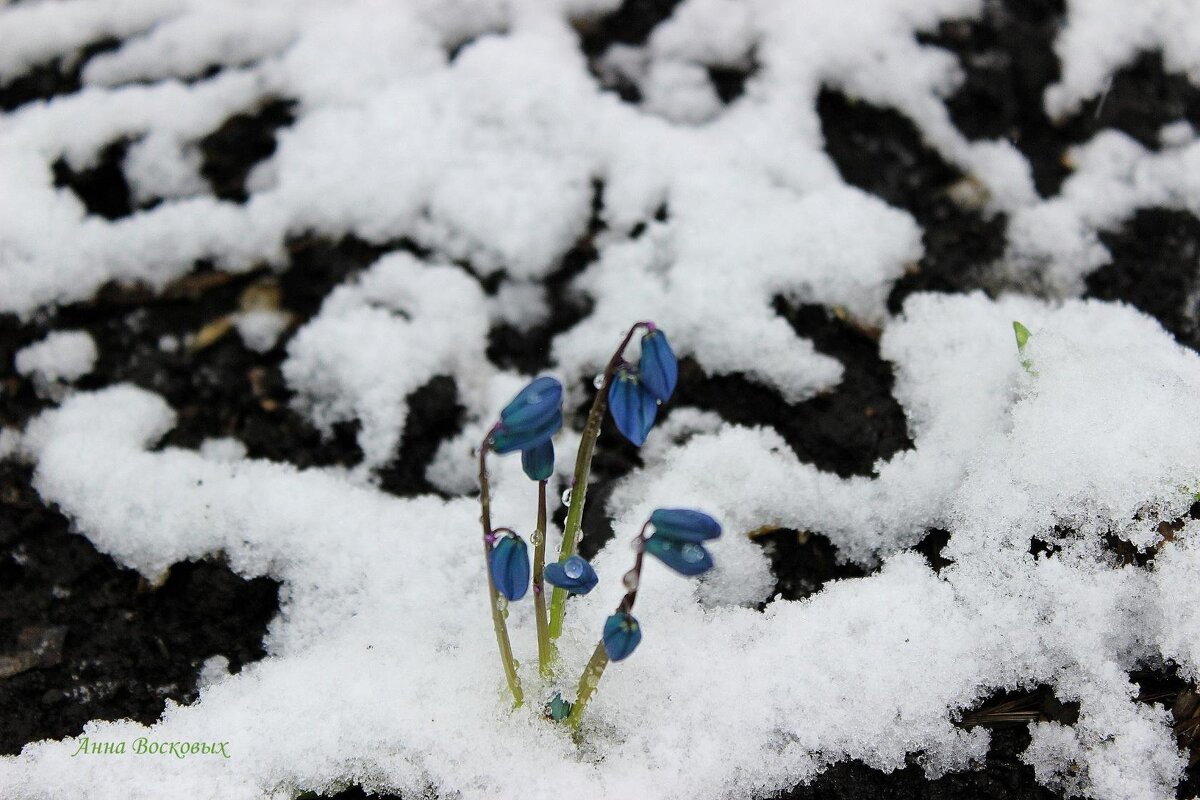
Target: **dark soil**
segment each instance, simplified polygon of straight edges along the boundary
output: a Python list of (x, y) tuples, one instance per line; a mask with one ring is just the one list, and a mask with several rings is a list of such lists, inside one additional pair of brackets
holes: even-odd
[(118, 140), (101, 149), (96, 164), (86, 168), (74, 169), (61, 157), (52, 166), (55, 186), (59, 188), (70, 188), (83, 203), (89, 213), (113, 220), (129, 216), (133, 210), (130, 188), (126, 180), (122, 166), (130, 143), (126, 140)]
[[(199, 666), (212, 655), (226, 655), (234, 670), (262, 655), (262, 636), (277, 607), (277, 583), (239, 578), (218, 560), (178, 564), (157, 589), (100, 554), (32, 490), (28, 467), (0, 463), (0, 667), (20, 662), (25, 668), (0, 680), (0, 753), (16, 753), (27, 741), (73, 735), (90, 719), (157, 719), (167, 699), (191, 703)], [(316, 313), (327, 293), (391, 250), (428, 255), (408, 241), (385, 243), (301, 237), (290, 242), (287, 269), (230, 275), (203, 264), (159, 295), (136, 286), (109, 285), (92, 301), (68, 306), (24, 322), (0, 315), (0, 363), (55, 328), (82, 328), (93, 334), (102, 356), (83, 390), (127, 381), (163, 395), (180, 419), (161, 445), (194, 448), (209, 437), (232, 436), (245, 443), (250, 455), (305, 466), (358, 464), (357, 426), (344, 424), (325, 437), (289, 407), (291, 396), (280, 374), (288, 333), (270, 353), (253, 353), (219, 324), (249, 293), (271, 291), (299, 326)], [(947, 102), (952, 119), (969, 139), (1008, 137), (1030, 158), (1039, 192), (1054, 195), (1069, 172), (1065, 151), (1103, 128), (1116, 128), (1154, 148), (1161, 124), (1185, 118), (1200, 126), (1200, 93), (1181, 76), (1165, 73), (1160, 55), (1149, 52), (1115, 78), (1109, 91), (1066, 120), (1049, 120), (1041, 110), (1041, 92), (1058, 77), (1059, 65), (1049, 45), (1062, 22), (1062, 0), (991, 1), (981, 21), (949, 21), (920, 39), (957, 55), (967, 80)], [(892, 370), (879, 356), (876, 333), (824, 306), (798, 306), (778, 297), (773, 310), (847, 369), (844, 381), (831, 392), (795, 405), (743, 375), (710, 376), (685, 358), (676, 397), (661, 413), (686, 405), (712, 410), (733, 423), (773, 426), (801, 460), (842, 476), (870, 475), (875, 463), (911, 446), (903, 411), (892, 395)], [(897, 284), (888, 301), (894, 314), (912, 292), (989, 290), (989, 267), (1004, 253), (1007, 219), (986, 216), (953, 200), (953, 189), (969, 179), (924, 143), (915, 125), (896, 110), (871, 106), (829, 86), (817, 102), (828, 153), (847, 181), (912, 214), (924, 231), (925, 256)], [(990, 697), (962, 718), (993, 729), (992, 748), (982, 769), (928, 781), (916, 764), (885, 774), (857, 762), (836, 764), (808, 785), (778, 795), (779, 800), (894, 798), (1051, 798), (1017, 757), (1028, 743), (1027, 720), (1047, 718), (1070, 724), (1070, 711), (1040, 689), (1018, 696)], [(1200, 221), (1184, 212), (1149, 208), (1102, 237), (1114, 260), (1088, 279), (1089, 296), (1129, 302), (1160, 320), (1183, 343), (1196, 349)], [(595, 184), (592, 220), (546, 284), (551, 316), (527, 331), (501, 324), (490, 330), (488, 356), (498, 366), (533, 373), (549, 367), (552, 338), (592, 311), (589, 299), (573, 291), (570, 282), (593, 262), (603, 223), (604, 186)], [(293, 122), (294, 106), (285, 99), (264, 98), (260, 106), (235, 115), (203, 139), (204, 173), (219, 198), (244, 203), (249, 170), (274, 151), (278, 131)], [(402, 496), (433, 492), (423, 473), (438, 445), (461, 430), (463, 411), (453, 379), (441, 375), (409, 396), (411, 418), (396, 459), (379, 473), (383, 489)], [(755, 535), (772, 559), (779, 596), (805, 598), (829, 581), (861, 576), (818, 531), (775, 530)], [(74, 191), (91, 213), (113, 220), (136, 212), (122, 168), (128, 141), (111, 142), (86, 169), (55, 164), (55, 183)], [(616, 481), (640, 464), (639, 454), (606, 421), (595, 457), (581, 551), (590, 556), (613, 534), (604, 508)], [(615, 43), (642, 45), (679, 0), (630, 0), (581, 31), (581, 47), (593, 65)], [(78, 91), (81, 64), (117, 43), (105, 40), (0, 87), (0, 110)], [(0, 375), (0, 424), (18, 427), (51, 404), (37, 396), (29, 382), (6, 371)], [(1165, 669), (1139, 677), (1147, 702), (1180, 703), (1188, 687)], [(755, 66), (706, 64), (721, 99), (736, 102)], [(932, 529), (917, 549), (939, 570), (947, 533)], [(1179, 706), (1179, 740), (1200, 730), (1200, 712)], [(486, 292), (495, 293), (504, 273), (481, 275), (464, 263)], [(610, 87), (629, 102), (639, 102), (636, 86), (618, 82)], [(568, 416), (578, 430), (588, 409), (586, 403)], [(346, 800), (366, 796), (353, 786), (334, 796)], [(1183, 788), (1196, 792), (1195, 766)], [(627, 232), (636, 238), (652, 220)]]
[(1124, 301), (1153, 316), (1183, 344), (1194, 349), (1200, 349), (1200, 330), (1198, 320), (1200, 308), (1200, 220), (1184, 211), (1150, 209), (1139, 212), (1120, 229), (1101, 233), (1101, 240), (1113, 256), (1111, 263), (1092, 273), (1087, 280), (1088, 295), (1099, 299)]
[(922, 42), (950, 50), (959, 58), (966, 80), (946, 105), (956, 126), (970, 139), (1010, 139), (1031, 163), (1036, 187), (1044, 197), (1056, 194), (1071, 170), (1065, 158), (1067, 147), (1086, 141), (1104, 128), (1120, 130), (1153, 150), (1159, 147), (1158, 132), (1164, 124), (1181, 120), (1200, 121), (1200, 91), (1182, 75), (1166, 73), (1160, 53), (1143, 53), (1133, 64), (1117, 72), (1105, 93), (1084, 103), (1078, 111), (1062, 120), (1051, 120), (1042, 109), (1041, 99), (1046, 88), (1060, 78), (1061, 69), (1051, 47), (1066, 14), (1064, 0), (1008, 0), (988, 3), (982, 20), (945, 21), (936, 31), (919, 37)]
[(199, 141), (199, 148), (203, 157), (201, 172), (211, 185), (214, 193), (218, 198), (243, 204), (248, 198), (245, 187), (245, 180), (253, 167), (273, 154), (276, 148), (276, 131), (294, 122), (294, 101), (279, 99), (266, 99), (254, 112), (234, 115), (217, 129)]
[(16, 754), (26, 742), (77, 735), (88, 720), (132, 718), (148, 724), (160, 717), (167, 699), (186, 704), (196, 699), (196, 680), (203, 661), (214, 655), (226, 656), (232, 672), (263, 656), (262, 637), (277, 608), (277, 582), (267, 578), (244, 580), (216, 561), (177, 563), (161, 587), (150, 587), (136, 572), (118, 567), (109, 557), (99, 554), (85, 538), (69, 533), (67, 519), (44, 506), (30, 486), (29, 469), (0, 463), (0, 646), (4, 655), (25, 657), (28, 643), (56, 639), (54, 646), (27, 669), (0, 677), (0, 755)]

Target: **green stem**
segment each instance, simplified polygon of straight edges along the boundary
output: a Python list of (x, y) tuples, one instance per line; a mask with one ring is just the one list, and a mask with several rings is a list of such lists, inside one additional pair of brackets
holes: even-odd
[(543, 574), (545, 561), (547, 518), (546, 480), (538, 483), (538, 504), (533, 567), (533, 586), (538, 647), (539, 671), (544, 678), (551, 678), (554, 646), (551, 642), (548, 633), (548, 623)]
[(568, 726), (573, 730), (577, 730), (580, 724), (584, 712), (592, 696), (609, 661), (608, 653), (602, 640), (597, 646), (581, 677), (576, 700), (566, 719)]
[(486, 456), (491, 444), (493, 432), (489, 432), (482, 444), (480, 450), (481, 521), (483, 529), (483, 542), (489, 599), (496, 638), (502, 664), (508, 685), (513, 697), (514, 707), (521, 707), (523, 700), (523, 693), (517, 673), (501, 602), (501, 597), (495, 585), (491, 569), (492, 540), (493, 532), (491, 523), (489, 483), (486, 467)]
[[(632, 326), (606, 366), (603, 377), (586, 422), (577, 454), (570, 499), (559, 556), (559, 563), (575, 554), (583, 513), (592, 458), (607, 405), (608, 390), (617, 367), (621, 364), (625, 350), (638, 328), (649, 327), (653, 324), (643, 321)], [(561, 635), (568, 592), (556, 586), (551, 597), (549, 629), (551, 643)]]
[[(603, 637), (598, 644), (581, 677), (575, 703), (568, 714), (566, 721), (573, 731), (578, 729), (585, 709), (596, 689), (609, 659)], [(641, 582), (641, 575), (644, 562), (646, 532), (651, 523), (647, 519), (635, 541), (637, 551), (633, 567), (622, 580), (628, 589), (617, 608), (617, 613), (630, 613), (636, 601)]]

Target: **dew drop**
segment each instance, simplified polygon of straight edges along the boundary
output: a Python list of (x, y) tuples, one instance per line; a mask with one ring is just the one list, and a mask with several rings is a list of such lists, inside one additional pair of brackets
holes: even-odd
[(544, 538), (543, 534), (539, 531), (534, 530), (530, 537), (530, 542), (536, 547), (542, 544)]
[(696, 563), (702, 561), (704, 557), (704, 550), (702, 546), (690, 543), (684, 545), (681, 550), (681, 554), (684, 560), (692, 563)]
[(562, 493), (561, 500), (564, 505), (569, 505), (571, 500), (572, 495), (572, 491), (569, 487)]
[(627, 591), (631, 592), (637, 590), (639, 585), (639, 577), (636, 571), (632, 570), (625, 574), (622, 580), (623, 584)]
[(503, 614), (507, 614), (508, 607), (508, 603), (507, 599), (501, 596), (496, 599), (496, 609)]
[(520, 662), (516, 659), (512, 659), (512, 663), (514, 670), (516, 670), (520, 668)]
[(602, 388), (604, 383), (604, 373), (598, 373), (593, 380), (593, 386), (598, 390)]
[(584, 570), (583, 565), (580, 560), (570, 559), (564, 564), (564, 573), (571, 578), (578, 578), (582, 575)]

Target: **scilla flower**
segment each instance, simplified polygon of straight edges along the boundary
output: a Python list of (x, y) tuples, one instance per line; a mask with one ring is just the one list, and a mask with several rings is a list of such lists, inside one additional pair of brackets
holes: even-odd
[(517, 601), (524, 597), (530, 587), (531, 569), (527, 546), (523, 539), (514, 535), (507, 535), (497, 541), (492, 550), (490, 560), (491, 573), (497, 589), (508, 601)]
[(654, 396), (644, 385), (638, 372), (627, 365), (622, 365), (617, 371), (609, 390), (608, 399), (611, 415), (619, 431), (634, 445), (642, 446), (656, 418), (658, 402)]
[(689, 509), (658, 509), (650, 516), (649, 523), (654, 529), (653, 535), (645, 540), (645, 550), (672, 569), (686, 576), (700, 575), (713, 567), (713, 561), (711, 555), (701, 542), (720, 537), (721, 526), (709, 515)]
[(522, 466), (525, 473), (531, 480), (538, 481), (548, 480), (553, 472), (554, 460), (554, 450), (552, 441), (548, 439), (541, 444), (521, 450)]
[(633, 653), (642, 639), (642, 634), (639, 623), (631, 614), (625, 611), (619, 611), (606, 619), (603, 631), (603, 644), (609, 659), (614, 662), (623, 660)]
[[(542, 376), (531, 382), (504, 408), (492, 435), (492, 446), (496, 453), (502, 454), (533, 449), (545, 444), (561, 428), (563, 421), (562, 408), (563, 388), (560, 382), (552, 377)], [(541, 463), (543, 459), (538, 458), (534, 463)]]
[(565, 589), (573, 594), (586, 594), (594, 588), (599, 580), (595, 571), (588, 561), (577, 555), (573, 555), (561, 563), (550, 564), (545, 567), (543, 575), (545, 581), (554, 586)]
[(677, 359), (668, 342), (666, 335), (656, 327), (651, 327), (641, 338), (641, 354), (638, 367), (643, 386), (658, 402), (667, 402), (676, 387), (678, 372)]

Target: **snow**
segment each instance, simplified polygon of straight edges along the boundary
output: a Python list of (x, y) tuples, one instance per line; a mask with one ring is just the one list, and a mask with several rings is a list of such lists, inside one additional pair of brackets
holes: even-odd
[[(648, 634), (636, 662), (605, 676), (583, 760), (532, 712), (504, 713), (485, 616), (476, 603), (429, 604), (428, 596), (477, 596), (483, 568), (472, 555), (477, 504), (470, 498), (397, 500), (335, 474), (246, 459), (212, 459), (174, 448), (147, 451), (174, 421), (171, 411), (154, 395), (124, 386), (74, 397), (30, 426), (24, 444), (37, 460), (37, 489), (73, 517), (99, 547), (153, 577), (176, 560), (221, 551), (243, 575), (271, 574), (285, 582), (286, 607), (270, 628), (266, 660), (205, 689), (197, 706), (171, 709), (150, 735), (171, 740), (221, 736), (241, 755), (216, 769), (191, 761), (140, 773), (135, 762), (64, 768), (57, 796), (104, 797), (133, 781), (147, 792), (173, 785), (214, 796), (259, 796), (278, 782), (301, 789), (330, 785), (346, 757), (393, 789), (478, 790), (491, 796), (614, 796), (638, 786), (645, 797), (716, 796), (753, 773), (764, 788), (782, 788), (843, 757), (895, 769), (915, 745), (932, 774), (976, 763), (986, 751), (986, 733), (955, 728), (952, 715), (997, 688), (1047, 683), (1082, 710), (1068, 741), (1039, 732), (1030, 756), (1049, 777), (1085, 762), (1093, 796), (1168, 796), (1182, 766), (1163, 710), (1134, 703), (1127, 671), (1163, 657), (1196, 669), (1177, 581), (1194, 572), (1194, 525), (1177, 535), (1152, 573), (1115, 565), (1099, 544), (1108, 530), (1135, 539), (1187, 510), (1200, 464), (1200, 426), (1188, 412), (1187, 398), (1200, 389), (1200, 358), (1174, 344), (1156, 324), (1124, 306), (1075, 302), (1057, 307), (1020, 299), (996, 304), (982, 297), (918, 296), (910, 302), (887, 352), (904, 352), (899, 393), (912, 419), (917, 447), (876, 479), (839, 479), (799, 463), (771, 432), (736, 428), (694, 413), (651, 435), (656, 440), (698, 430), (682, 445), (653, 440), (645, 473), (628, 477), (610, 503), (618, 538), (594, 561), (601, 575), (619, 574), (631, 558), (625, 545), (649, 509), (667, 502), (697, 505), (721, 518), (730, 534), (767, 522), (826, 532), (851, 554), (860, 550), (842, 516), (868, 504), (881, 514), (870, 551), (887, 559), (869, 578), (837, 582), (807, 602), (770, 604), (765, 615), (742, 607), (766, 598), (772, 584), (756, 547), (734, 533), (713, 544), (717, 571), (698, 586), (648, 564), (638, 611)], [(956, 562), (938, 575), (903, 547), (914, 523), (885, 505), (890, 496), (918, 502), (926, 514), (916, 525), (943, 523), (953, 533), (945, 554)], [(621, 589), (611, 580), (573, 605), (563, 649), (567, 663), (580, 663)], [(59, 766), (69, 747), (47, 742), (4, 764), (0, 780), (36, 782)], [(498, 519), (519, 515), (530, 493), (510, 458), (497, 471)], [(1029, 326), (1036, 377), (1021, 369), (1007, 323), (1018, 314)], [(1029, 537), (1050, 537), (1059, 523), (1077, 526), (1055, 558), (1030, 558)], [(147, 734), (135, 723), (93, 723), (86, 732), (94, 741)], [(348, 669), (356, 678), (337, 690), (337, 706), (322, 705), (311, 688)], [(922, 499), (926, 472), (952, 460), (959, 473), (936, 482), (949, 496)], [(985, 434), (963, 417), (963, 398), (991, 398), (975, 415), (987, 423)], [(557, 776), (544, 792), (522, 777), (537, 768)], [(518, 658), (532, 665), (532, 639), (517, 635)], [(530, 632), (528, 609), (517, 605), (513, 631)], [(318, 713), (324, 725), (302, 738), (293, 734)], [(939, 373), (962, 388), (958, 397), (937, 382)], [(1113, 439), (1097, 452), (1096, 425)], [(413, 691), (393, 691), (398, 673)], [(864, 504), (864, 487), (882, 498)]]
[(272, 349), (291, 321), (289, 314), (271, 309), (253, 309), (237, 313), (233, 317), (233, 324), (244, 343), (248, 348), (257, 352), (266, 352)]
[[(807, 2), (684, 0), (644, 45), (613, 48), (598, 68), (635, 82), (646, 101), (634, 107), (597, 87), (571, 25), (615, 7), (613, 0), (343, 1), (57, 0), (0, 9), (0, 81), (110, 35), (124, 43), (85, 65), (82, 90), (0, 116), (0, 218), (22, 222), (0, 228), (0, 310), (28, 318), (91, 296), (110, 279), (162, 288), (204, 259), (232, 273), (285, 265), (288, 237), (354, 235), (390, 251), (336, 288), (286, 342), (282, 369), (297, 409), (322, 430), (357, 422), (360, 466), (307, 470), (251, 458), (237, 439), (207, 439), (197, 451), (158, 446), (176, 418), (162, 397), (128, 385), (64, 394), (23, 431), (0, 430), (0, 455), (34, 463), (36, 489), (100, 550), (154, 580), (178, 560), (222, 554), (239, 574), (279, 579), (283, 607), (266, 635), (267, 657), (232, 676), (217, 658), (205, 663), (196, 704), (169, 707), (157, 723), (89, 722), (91, 741), (229, 741), (231, 759), (70, 758), (80, 740), (35, 743), (0, 761), (0, 796), (18, 798), (285, 798), (353, 783), (412, 796), (721, 798), (783, 791), (846, 758), (893, 770), (915, 753), (930, 776), (981, 764), (989, 734), (954, 722), (993, 691), (1046, 685), (1081, 708), (1077, 724), (1039, 723), (1023, 756), (1043, 783), (1099, 799), (1172, 797), (1184, 763), (1162, 706), (1136, 702), (1130, 671), (1165, 664), (1200, 680), (1200, 527), (1189, 521), (1166, 541), (1159, 523), (1184, 518), (1200, 486), (1200, 358), (1132, 307), (1073, 299), (1108, 256), (1098, 235), (1146, 206), (1200, 210), (1200, 141), (1183, 123), (1164, 129), (1158, 152), (1106, 130), (1070, 153), (1075, 170), (1057, 197), (1038, 198), (1026, 160), (1009, 142), (966, 142), (942, 103), (961, 78), (950, 54), (918, 43), (912, 32), (982, 10), (975, 0)], [(595, 559), (601, 587), (572, 603), (561, 645), (565, 665), (582, 666), (618, 596), (632, 537), (655, 506), (697, 506), (721, 520), (727, 533), (711, 547), (718, 566), (698, 583), (648, 563), (637, 612), (647, 636), (634, 659), (610, 668), (590, 709), (583, 749), (542, 719), (530, 604), (514, 604), (509, 622), (531, 704), (513, 713), (506, 707), (484, 602), (471, 450), (526, 377), (487, 360), (489, 329), (503, 322), (526, 331), (550, 318), (546, 281), (587, 230), (599, 194), (598, 255), (567, 286), (592, 312), (553, 339), (548, 371), (563, 380), (572, 408), (632, 321), (653, 318), (707, 374), (741, 373), (795, 403), (836, 387), (844, 369), (771, 311), (776, 298), (834, 308), (877, 329), (914, 446), (876, 463), (873, 475), (842, 478), (800, 461), (774, 429), (731, 425), (714, 413), (675, 406), (607, 501), (617, 536)], [(996, 272), (1042, 296), (913, 294), (896, 316), (885, 305), (893, 285), (922, 254), (921, 230), (910, 215), (844, 183), (824, 151), (815, 99), (824, 84), (909, 115), (928, 143), (971, 178), (962, 202), (1009, 215), (1008, 248)], [(1047, 110), (1062, 114), (1093, 96), (1142, 48), (1162, 47), (1169, 69), (1197, 70), (1200, 17), (1190, 0), (1133, 3), (1073, 2), (1057, 44), (1064, 76), (1046, 95)], [(410, 394), (439, 375), (453, 378), (466, 413), (462, 433), (442, 444), (426, 475), (447, 496), (392, 497), (371, 483), (404, 440)], [(296, 121), (279, 132), (277, 151), (252, 172), (244, 205), (215, 199), (201, 174), (197, 142), (227, 119), (273, 98), (296, 100)], [(803, 602), (774, 601), (769, 560), (744, 534), (768, 524), (821, 533), (870, 576), (833, 582)], [(58, 157), (80, 170), (115, 140), (131, 141), (123, 167), (136, 203), (163, 202), (110, 223), (52, 182)], [(97, 348), (86, 332), (58, 331), (16, 355), (17, 372), (48, 383), (73, 381), (92, 370)], [(532, 522), (533, 488), (512, 459), (492, 459), (496, 521), (524, 528)], [(231, 319), (248, 348), (270, 351), (293, 322), (283, 309), (245, 308)], [(740, 98), (724, 106), (705, 77), (707, 66), (758, 67)], [(910, 550), (932, 527), (951, 533), (940, 573)], [(1120, 564), (1104, 543), (1112, 535), (1155, 555), (1148, 569)], [(557, 508), (579, 433), (565, 430), (551, 495)], [(1031, 330), (1024, 370), (1012, 339), (1013, 319)], [(1035, 537), (1056, 552), (1031, 556)]]
[(482, 360), (487, 338), (487, 316), (482, 292), (477, 282), (463, 271), (448, 265), (425, 265), (409, 254), (400, 253), (383, 258), (353, 283), (338, 287), (325, 301), (319, 314), (290, 341), (283, 373), (297, 393), (296, 404), (328, 432), (334, 423), (359, 419), (362, 425), (358, 440), (368, 467), (386, 463), (396, 452), (407, 414), (406, 397), (438, 374), (455, 376), (462, 391), (480, 384), (477, 366)]
[(73, 382), (91, 372), (98, 357), (97, 347), (91, 336), (86, 331), (56, 331), (49, 334), (42, 340), (26, 346), (16, 353), (13, 362), (16, 372), (33, 380), (37, 393), (48, 396), (59, 394), (65, 385)]

